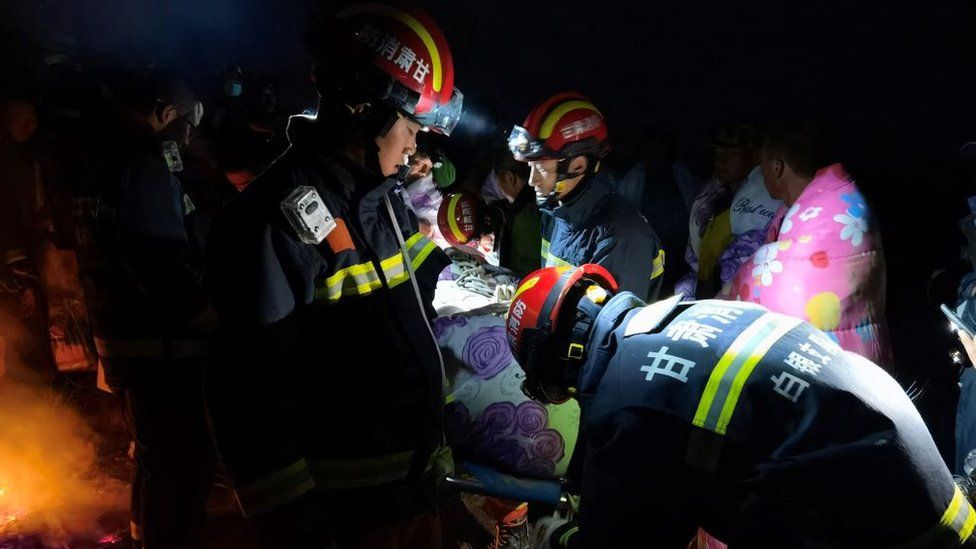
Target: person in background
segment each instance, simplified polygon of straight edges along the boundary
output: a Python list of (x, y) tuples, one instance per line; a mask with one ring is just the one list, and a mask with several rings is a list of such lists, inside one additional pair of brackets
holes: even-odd
[(216, 321), (203, 289), (201, 258), (195, 253), (187, 223), (195, 207), (176, 175), (183, 167), (180, 149), (188, 140), (190, 127), (199, 123), (203, 108), (183, 81), (166, 75), (137, 76), (123, 92), (120, 119), (106, 142), (100, 144), (101, 171), (75, 200), (78, 264), (92, 323), (95, 347), (109, 387), (122, 396), (135, 448), (136, 467), (132, 487), (132, 536), (138, 547), (189, 547), (200, 543), (216, 460), (207, 425), (203, 400), (204, 340)]
[(495, 203), (502, 210), (504, 219), (498, 235), (499, 261), (500, 266), (510, 270), (519, 278), (540, 267), (541, 232), (540, 219), (540, 212), (535, 200), (535, 192), (528, 183), (529, 169), (525, 163), (517, 161), (506, 146), (494, 146), (491, 151), (491, 170), (488, 177), (493, 178), (504, 198)]
[(666, 256), (655, 232), (634, 206), (615, 193), (611, 175), (600, 170), (601, 162), (609, 153), (611, 146), (608, 127), (602, 113), (587, 99), (576, 92), (556, 94), (533, 108), (521, 126), (514, 126), (509, 138), (509, 148), (517, 160), (527, 162), (530, 168), (529, 184), (534, 190), (542, 214), (542, 263), (546, 266), (597, 263), (611, 271), (623, 287), (644, 298), (656, 300), (660, 292)]
[(759, 303), (772, 311), (802, 318), (827, 333), (846, 350), (861, 354), (877, 364), (890, 367), (890, 344), (885, 314), (886, 264), (876, 220), (855, 183), (840, 164), (829, 162), (825, 140), (820, 129), (805, 124), (788, 122), (771, 129), (762, 145), (761, 164), (764, 182), (770, 196), (784, 202), (771, 223), (764, 243), (722, 292), (722, 298)]
[(39, 124), (36, 104), (31, 98), (10, 97), (0, 101), (0, 209), (0, 313), (0, 337), (3, 341), (0, 358), (9, 377), (23, 381), (40, 382), (49, 381), (55, 372), (49, 346), (43, 295), (40, 290), (39, 277), (43, 239), (51, 226), (48, 193), (53, 166), (36, 136)]
[[(968, 362), (964, 361), (959, 381), (959, 399), (956, 413), (955, 432), (956, 451), (954, 471), (958, 474), (967, 474), (964, 469), (968, 454), (976, 449), (976, 387), (976, 342), (960, 327), (950, 326), (956, 333), (967, 355)], [(969, 260), (971, 271), (960, 280), (955, 311), (960, 318), (971, 329), (976, 328), (976, 197), (969, 197), (968, 202), (970, 214), (959, 221), (959, 225), (963, 234), (965, 244), (962, 255)]]
[(231, 111), (216, 125), (219, 120), (214, 119), (216, 150), (219, 170), (230, 184), (238, 191), (242, 190), (278, 156), (286, 149), (287, 143), (284, 131), (285, 118), (279, 107), (279, 91), (277, 81), (273, 79), (265, 79), (252, 86), (248, 87), (243, 99), (237, 107), (238, 111)]
[(741, 212), (734, 212), (732, 207), (740, 190), (745, 187), (751, 170), (758, 178), (757, 159), (759, 135), (753, 128), (742, 125), (725, 126), (719, 131), (713, 144), (714, 175), (695, 199), (688, 222), (689, 237), (684, 259), (692, 269), (676, 285), (675, 292), (684, 294), (686, 298), (712, 298), (718, 293), (725, 281), (737, 272), (739, 265), (752, 254), (765, 237), (764, 229), (753, 234), (736, 234), (733, 230), (733, 216)]
[(679, 278), (687, 269), (683, 258), (688, 242), (688, 222), (690, 209), (702, 186), (702, 181), (677, 160), (677, 137), (671, 132), (662, 129), (648, 128), (643, 133), (640, 141), (639, 160), (619, 181), (617, 191), (628, 203), (637, 205), (639, 211), (655, 229), (660, 238), (669, 264), (662, 282), (662, 295), (671, 295)]

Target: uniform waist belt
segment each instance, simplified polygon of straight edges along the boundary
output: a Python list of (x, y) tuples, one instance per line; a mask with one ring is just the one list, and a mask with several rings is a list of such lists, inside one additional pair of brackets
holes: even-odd
[(201, 340), (172, 340), (150, 339), (112, 339), (95, 337), (94, 342), (99, 357), (108, 358), (188, 358), (204, 354), (206, 344)]

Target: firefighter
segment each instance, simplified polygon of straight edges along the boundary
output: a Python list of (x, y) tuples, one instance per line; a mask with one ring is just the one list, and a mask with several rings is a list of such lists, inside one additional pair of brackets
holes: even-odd
[(560, 93), (537, 105), (529, 114), (522, 126), (515, 126), (509, 136), (509, 147), (516, 160), (528, 162), (530, 169), (529, 184), (535, 189), (537, 203), (542, 211), (542, 266), (577, 266), (588, 263), (602, 264), (618, 279), (623, 287), (645, 299), (655, 300), (660, 292), (665, 256), (656, 233), (633, 205), (628, 204), (614, 192), (611, 177), (600, 169), (600, 162), (609, 153), (611, 146), (604, 117), (590, 101), (576, 93)]
[(186, 142), (190, 125), (199, 124), (202, 108), (184, 82), (166, 77), (139, 77), (122, 93), (124, 112), (96, 155), (99, 167), (84, 183), (85, 191), (74, 198), (79, 269), (91, 317), (95, 346), (109, 386), (124, 399), (126, 415), (135, 444), (136, 471), (132, 488), (132, 535), (148, 547), (190, 546), (200, 540), (215, 461), (203, 403), (204, 336), (214, 323), (214, 312), (208, 307), (202, 280), (202, 259), (194, 255), (186, 223), (194, 208), (176, 175), (182, 167), (179, 150)]
[(243, 513), (255, 523), (264, 546), (323, 546), (335, 540), (340, 547), (439, 547), (439, 525), (428, 488), (443, 472), (443, 364), (429, 323), (437, 277), (450, 260), (434, 243), (422, 236), (399, 191), (410, 170), (405, 158), (415, 153), (417, 132), (428, 131), (449, 135), (459, 119), (463, 97), (455, 86), (451, 53), (440, 29), (424, 11), (376, 3), (349, 7), (311, 28), (305, 39), (314, 60), (312, 75), (320, 96), (317, 117), (292, 116), (287, 131), (290, 147), (216, 217), (208, 245), (208, 284), (220, 317), (215, 339), (215, 355), (206, 386), (217, 451), (230, 472)]
[(755, 304), (711, 300), (681, 303), (679, 296), (648, 305), (629, 292), (619, 290), (611, 275), (599, 265), (540, 269), (526, 278), (511, 305), (507, 322), (508, 341), (526, 374), (524, 390), (536, 399), (551, 403), (576, 398), (581, 406), (581, 429), (586, 441), (578, 525), (547, 518), (539, 532), (543, 547), (623, 547), (628, 546), (685, 547), (699, 526), (731, 547), (925, 547), (976, 547), (972, 534), (976, 513), (949, 473), (918, 412), (898, 384), (879, 367), (859, 355), (843, 351), (831, 338), (804, 321), (771, 312)]

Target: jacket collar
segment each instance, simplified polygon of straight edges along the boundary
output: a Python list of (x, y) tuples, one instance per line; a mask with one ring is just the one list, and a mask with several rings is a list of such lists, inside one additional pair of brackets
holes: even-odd
[(578, 388), (581, 407), (585, 406), (592, 398), (600, 384), (611, 358), (606, 349), (615, 331), (619, 328), (626, 325), (624, 321), (632, 311), (637, 312), (646, 304), (631, 292), (621, 292), (610, 299), (602, 308), (596, 317), (587, 340), (586, 350), (587, 354), (586, 359), (580, 371)]
[(304, 115), (290, 116), (286, 132), (290, 145), (298, 153), (311, 156), (316, 160), (326, 164), (338, 175), (337, 180), (342, 187), (341, 192), (348, 200), (359, 200), (362, 205), (374, 204), (385, 194), (399, 186), (398, 177), (385, 177), (352, 162), (341, 155), (334, 154), (334, 146), (329, 140), (315, 117)]
[(564, 220), (573, 225), (584, 225), (591, 220), (593, 215), (599, 211), (605, 201), (614, 193), (608, 177), (599, 173), (585, 178), (566, 201), (561, 201), (557, 206), (550, 208), (542, 208), (548, 211), (555, 217)]

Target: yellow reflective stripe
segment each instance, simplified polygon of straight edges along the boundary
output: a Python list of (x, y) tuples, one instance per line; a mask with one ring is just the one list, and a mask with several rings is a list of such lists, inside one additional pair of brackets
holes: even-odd
[(761, 322), (754, 322), (735, 339), (720, 359), (714, 368), (708, 380), (692, 423), (699, 427), (703, 427), (722, 378), (729, 367), (746, 345), (764, 326)]
[(724, 435), (744, 386), (755, 367), (768, 352), (773, 345), (800, 322), (799, 319), (790, 319), (780, 323), (773, 330), (752, 352), (732, 382), (732, 386), (722, 408), (717, 427), (717, 432)]
[(545, 255), (544, 258), (546, 262), (545, 267), (561, 266), (570, 267), (575, 267), (571, 263), (567, 262), (556, 256), (550, 253)]
[(245, 516), (251, 516), (263, 512), (292, 500), (313, 489), (315, 484), (307, 463), (304, 459), (300, 459), (292, 464), (235, 490), (235, 495)]
[(653, 267), (651, 279), (656, 278), (664, 273), (665, 265), (665, 251), (662, 249), (660, 249), (656, 257), (653, 261)]
[(389, 287), (392, 288), (409, 279), (409, 274), (405, 268), (402, 255), (401, 253), (398, 253), (380, 262), (383, 271)]
[[(405, 243), (408, 248), (407, 252), (411, 258), (411, 264), (414, 270), (418, 269), (432, 252), (437, 248), (436, 243), (426, 238), (420, 232), (409, 238)], [(395, 287), (409, 279), (409, 272), (405, 269), (402, 254), (398, 253), (382, 261), (381, 266), (389, 287)]]
[(736, 338), (723, 355), (713, 370), (708, 380), (693, 421), (694, 425), (724, 435), (742, 390), (749, 376), (774, 343), (798, 324), (801, 320), (772, 313), (767, 313), (754, 322)]
[[(327, 299), (334, 302), (344, 296), (368, 294), (383, 285), (372, 262), (365, 262), (338, 270), (316, 288), (314, 298), (319, 299)], [(398, 252), (380, 262), (380, 267), (389, 287), (392, 288), (410, 279), (409, 274), (405, 266), (402, 253)], [(418, 268), (437, 247), (436, 243), (426, 238), (420, 233), (416, 233), (405, 241), (414, 269)]]
[[(958, 536), (959, 543), (965, 543), (972, 533), (974, 525), (976, 525), (976, 514), (959, 487), (955, 486), (954, 495), (940, 521), (941, 525), (952, 529)], [(960, 520), (964, 516), (965, 520)]]
[(375, 8), (378, 12), (387, 14), (401, 21), (414, 31), (419, 37), (427, 49), (431, 57), (432, 83), (433, 91), (438, 92), (441, 90), (443, 85), (442, 64), (438, 49), (432, 37), (425, 27), (416, 19), (408, 13), (384, 4), (373, 4), (369, 7)]
[(923, 534), (907, 542), (894, 546), (900, 549), (926, 549), (932, 547), (939, 547), (958, 546), (966, 543), (971, 536), (976, 525), (976, 512), (958, 486), (954, 484), (954, 491), (953, 496), (939, 522)]
[(311, 471), (318, 489), (330, 490), (349, 489), (382, 485), (406, 478), (409, 473), (414, 455), (413, 450), (384, 456), (366, 458), (342, 460), (314, 460), (310, 462)]
[(581, 109), (590, 110), (600, 114), (600, 111), (590, 102), (578, 100), (574, 100), (563, 103), (554, 109), (546, 118), (540, 128), (539, 134), (539, 138), (543, 140), (548, 139), (552, 134), (559, 119), (567, 113), (573, 110)]
[(541, 248), (541, 256), (545, 267), (551, 267), (555, 266), (560, 267), (576, 267), (570, 263), (565, 261), (551, 253), (551, 243), (543, 238)]
[(438, 246), (432, 241), (428, 241), (428, 242), (413, 259), (412, 264), (413, 268), (416, 270)]
[(315, 298), (326, 298), (333, 302), (337, 301), (343, 296), (368, 294), (382, 285), (373, 265), (370, 261), (338, 270), (331, 276), (326, 279), (324, 288), (320, 287), (315, 290)]
[(569, 547), (570, 542), (573, 536), (577, 534), (579, 530), (579, 526), (574, 526), (569, 529), (561, 535), (558, 541), (559, 547), (565, 548)]
[(965, 543), (971, 536), (976, 525), (976, 512), (968, 502), (969, 508), (967, 517), (962, 528), (959, 532), (959, 537), (960, 543)]
[(413, 235), (405, 241), (405, 246), (409, 249), (415, 245), (419, 241), (424, 238), (423, 233), (418, 232)]

